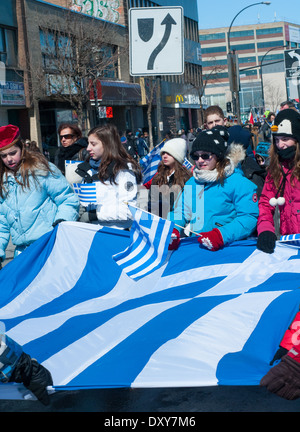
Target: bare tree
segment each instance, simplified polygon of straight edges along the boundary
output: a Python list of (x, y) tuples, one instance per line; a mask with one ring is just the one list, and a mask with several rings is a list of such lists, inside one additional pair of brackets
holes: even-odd
[(268, 80), (264, 80), (264, 89), (265, 105), (270, 111), (275, 112), (276, 112), (280, 104), (286, 97), (285, 92), (279, 84), (269, 79)]
[(211, 83), (215, 83), (220, 81), (219, 74), (225, 70), (226, 66), (224, 65), (220, 65), (215, 57), (208, 59), (212, 64), (211, 68), (203, 75), (199, 76), (199, 73), (195, 72), (195, 69), (191, 68), (187, 68), (185, 72), (185, 81), (189, 83), (196, 92), (199, 98), (200, 110), (200, 120), (202, 125), (204, 123), (203, 106), (202, 100), (206, 89), (207, 85)]
[(93, 18), (83, 16), (70, 11), (66, 11), (62, 14), (47, 16), (39, 23), (42, 63), (38, 65), (30, 61), (31, 69), (30, 74), (32, 82), (31, 88), (34, 99), (48, 99), (67, 102), (77, 113), (79, 125), (84, 129), (84, 110), (90, 106), (90, 100), (94, 98), (97, 110), (98, 93), (100, 90), (99, 79), (114, 79), (118, 77), (118, 65), (120, 50), (118, 43), (120, 36), (113, 25)]

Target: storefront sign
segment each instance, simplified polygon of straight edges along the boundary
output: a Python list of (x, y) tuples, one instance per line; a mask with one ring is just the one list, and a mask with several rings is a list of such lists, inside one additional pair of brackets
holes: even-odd
[(26, 105), (25, 104), (25, 100), (24, 83), (20, 82), (14, 82), (6, 81), (6, 83), (0, 85), (1, 93), (0, 91), (1, 97), (1, 105), (20, 106)]

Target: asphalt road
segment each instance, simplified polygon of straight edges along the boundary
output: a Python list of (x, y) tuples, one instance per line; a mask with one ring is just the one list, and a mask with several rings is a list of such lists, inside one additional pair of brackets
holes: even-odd
[(62, 392), (55, 393), (50, 396), (51, 404), (45, 407), (37, 401), (14, 401), (0, 400), (0, 412), (89, 412), (108, 413), (113, 412), (122, 413), (137, 412), (157, 413), (164, 412), (174, 413), (223, 412), (300, 412), (300, 399), (293, 401), (288, 401), (277, 396), (258, 386), (221, 386), (219, 387), (156, 389), (108, 389)]

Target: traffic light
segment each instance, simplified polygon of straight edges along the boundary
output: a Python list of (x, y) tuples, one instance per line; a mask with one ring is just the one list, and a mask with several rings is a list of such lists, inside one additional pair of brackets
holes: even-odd
[(227, 112), (230, 112), (228, 113), (232, 112), (232, 107), (231, 102), (227, 102), (226, 104), (226, 108)]

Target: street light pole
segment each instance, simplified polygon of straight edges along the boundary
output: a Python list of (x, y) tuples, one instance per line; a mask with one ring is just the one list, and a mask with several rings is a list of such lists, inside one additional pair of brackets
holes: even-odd
[[(268, 1), (261, 1), (263, 2), (259, 2), (253, 3), (245, 7), (238, 12), (233, 18), (229, 27), (227, 38), (227, 45), (228, 53), (229, 57), (232, 53), (231, 51), (230, 40), (230, 35), (232, 26), (236, 18), (245, 10), (253, 6), (261, 4), (269, 5), (272, 3)], [(237, 88), (236, 91), (232, 91), (232, 103), (235, 99), (236, 112), (239, 125), (241, 122), (240, 104), (239, 93), (239, 88)], [(236, 75), (232, 79), (233, 82), (237, 82), (238, 77), (237, 75), (238, 71), (235, 71)], [(231, 70), (233, 71), (238, 68), (238, 62), (237, 60), (236, 68), (232, 68)]]

